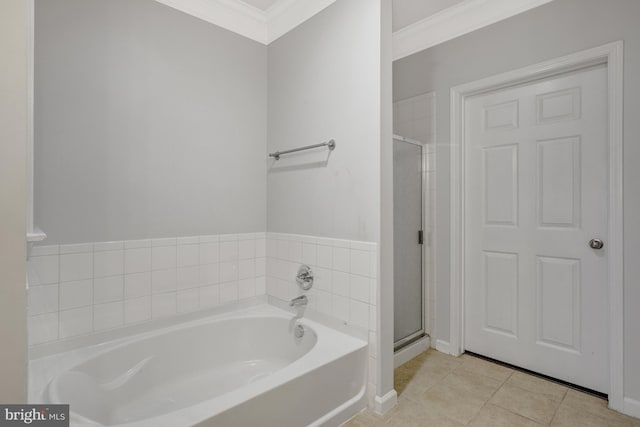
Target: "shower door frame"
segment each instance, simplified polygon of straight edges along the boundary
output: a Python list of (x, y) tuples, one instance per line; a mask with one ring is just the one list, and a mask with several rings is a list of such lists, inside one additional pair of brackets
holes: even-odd
[(422, 142), (394, 134), (393, 141), (398, 141), (420, 147), (421, 152), (421, 228), (423, 235), (423, 242), (421, 245), (421, 278), (422, 296), (421, 300), (422, 304), (421, 317), (421, 329), (395, 342), (395, 336), (393, 346), (395, 352), (426, 336), (429, 336), (428, 330), (427, 301), (426, 297), (429, 290), (427, 278), (425, 251), (425, 245), (427, 241), (427, 236), (425, 232), (426, 221), (425, 220), (426, 205), (427, 201), (426, 192), (428, 190), (427, 173), (427, 157), (429, 153), (427, 149), (427, 144)]

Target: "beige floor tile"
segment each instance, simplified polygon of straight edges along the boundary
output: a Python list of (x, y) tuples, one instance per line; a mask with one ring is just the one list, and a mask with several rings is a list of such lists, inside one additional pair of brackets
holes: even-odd
[(638, 420), (612, 410), (607, 407), (608, 404), (606, 400), (584, 393), (571, 389), (569, 389), (562, 403), (562, 406), (571, 408), (581, 412), (585, 412), (605, 419), (632, 423)]
[(466, 354), (459, 357), (462, 361), (459, 369), (467, 370), (503, 381), (507, 380), (514, 371), (512, 369)]
[(417, 376), (413, 378), (400, 389), (396, 388), (399, 397), (406, 398), (415, 401), (420, 401), (422, 395), (428, 390), (442, 381), (442, 378), (426, 374), (421, 376)]
[(428, 426), (459, 427), (464, 425), (449, 418), (442, 414), (432, 410), (425, 403), (418, 403), (407, 399), (403, 399), (390, 411), (384, 417), (385, 426), (401, 427), (408, 426)]
[(394, 386), (399, 395), (409, 398), (413, 400), (418, 400), (420, 395), (443, 379), (454, 369), (459, 366), (461, 362), (456, 358), (432, 350), (428, 350), (395, 370)]
[(416, 420), (408, 417), (403, 414), (399, 414), (387, 420), (384, 426), (393, 427), (428, 427), (429, 425), (427, 421), (423, 420)]
[(477, 415), (487, 400), (471, 393), (465, 392), (444, 384), (437, 384), (425, 392), (421, 397), (420, 403), (423, 408), (431, 414), (435, 414), (446, 417), (463, 424), (466, 424)]
[(346, 427), (381, 427), (385, 425), (382, 417), (375, 414), (369, 411), (366, 411), (351, 419), (351, 420), (342, 426)]
[(486, 401), (498, 390), (503, 383), (503, 381), (498, 379), (480, 374), (473, 371), (462, 369), (457, 369), (453, 371), (442, 380), (442, 383), (449, 386), (458, 391), (476, 396)]
[(406, 362), (403, 366), (410, 366), (413, 364), (420, 364), (422, 361), (431, 356), (435, 353), (433, 349), (427, 349), (427, 350), (419, 354), (410, 360)]
[(516, 371), (512, 375), (507, 381), (508, 384), (536, 393), (545, 395), (555, 400), (562, 400), (567, 392), (568, 388), (560, 384), (524, 373)]
[(509, 384), (504, 384), (496, 393), (489, 402), (512, 412), (530, 419), (534, 420), (539, 423), (548, 425), (552, 420), (561, 402), (545, 395), (522, 389)]
[(412, 376), (403, 379), (396, 377), (395, 386), (399, 396), (403, 396), (411, 398), (415, 400), (423, 393), (430, 388), (443, 380), (447, 376), (450, 371), (438, 372), (421, 371), (419, 372), (415, 372)]
[(470, 426), (479, 427), (535, 427), (543, 425), (522, 416), (513, 413), (497, 406), (490, 404), (488, 404), (483, 407), (479, 413), (469, 424)]
[(403, 366), (417, 371), (442, 372), (442, 371), (447, 372), (452, 370), (459, 366), (463, 361), (459, 358), (454, 357), (434, 350), (429, 350), (408, 362)]
[(562, 405), (559, 409), (551, 425), (555, 427), (632, 427), (632, 424), (630, 420), (617, 419), (609, 419), (598, 416), (588, 411), (582, 411), (568, 406)]
[(415, 370), (410, 369), (403, 366), (399, 366), (401, 367), (396, 368), (394, 372), (394, 387), (396, 391), (400, 394), (415, 375), (416, 374)]
[(384, 426), (387, 427), (463, 427), (464, 425), (446, 417), (437, 415), (422, 417), (424, 418), (415, 419), (407, 417), (402, 414), (398, 414), (388, 420)]
[(383, 420), (386, 421), (395, 416), (399, 414), (412, 418), (419, 418), (425, 416), (425, 411), (423, 405), (417, 403), (417, 402), (404, 398), (399, 398), (397, 404), (383, 416)]

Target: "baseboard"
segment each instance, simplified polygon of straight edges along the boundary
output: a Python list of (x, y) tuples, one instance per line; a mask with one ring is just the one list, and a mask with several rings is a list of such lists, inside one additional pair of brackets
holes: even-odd
[(624, 414), (638, 418), (640, 418), (640, 401), (626, 397), (624, 399), (623, 410)]
[(387, 393), (383, 396), (375, 396), (375, 412), (381, 415), (383, 415), (387, 412), (397, 404), (397, 392), (393, 389)]
[(418, 340), (397, 351), (394, 355), (394, 369), (402, 365), (430, 348), (430, 336), (426, 336)]
[(442, 340), (436, 340), (435, 343), (435, 349), (440, 352), (447, 354), (450, 354), (450, 343)]

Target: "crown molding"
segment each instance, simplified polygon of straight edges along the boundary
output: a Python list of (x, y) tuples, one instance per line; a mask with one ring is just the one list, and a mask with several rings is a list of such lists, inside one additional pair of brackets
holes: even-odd
[[(280, 0), (265, 11), (247, 4), (239, 0), (154, 0), (158, 2), (236, 33), (263, 44), (267, 45), (277, 39), (335, 2), (337, 0)], [(467, 0), (395, 32), (393, 36), (393, 59), (396, 60), (460, 36), (547, 3), (553, 0)]]
[(466, 0), (458, 4), (397, 31), (393, 35), (393, 60), (397, 60), (497, 22), (547, 3), (553, 0)]
[(251, 39), (260, 43), (267, 44), (267, 26), (265, 13), (259, 9), (237, 0), (154, 0), (160, 3), (173, 8)]
[(238, 0), (154, 0), (158, 2), (261, 43), (267, 45), (321, 11), (337, 0), (280, 0), (265, 11)]

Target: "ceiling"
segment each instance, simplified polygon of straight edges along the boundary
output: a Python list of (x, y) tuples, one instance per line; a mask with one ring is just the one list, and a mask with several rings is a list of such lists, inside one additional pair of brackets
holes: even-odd
[[(393, 30), (394, 32), (407, 26), (422, 20), (441, 11), (466, 0), (393, 0)], [(258, 0), (253, 0), (257, 2)]]
[(265, 11), (279, 1), (280, 0), (241, 0), (245, 3), (249, 5), (262, 10)]

